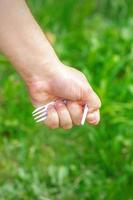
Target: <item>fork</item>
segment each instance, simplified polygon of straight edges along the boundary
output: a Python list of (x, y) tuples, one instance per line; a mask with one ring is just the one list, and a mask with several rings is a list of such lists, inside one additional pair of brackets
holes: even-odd
[[(38, 123), (46, 120), (48, 115), (48, 106), (50, 105), (54, 105), (55, 103), (55, 101), (51, 101), (51, 102), (45, 105), (39, 107), (35, 109), (32, 113), (32, 115), (35, 121)], [(84, 125), (86, 118), (89, 110), (88, 107), (87, 103), (84, 107), (84, 109), (81, 121), (81, 125)], [(65, 100), (62, 101), (66, 104), (67, 101)]]

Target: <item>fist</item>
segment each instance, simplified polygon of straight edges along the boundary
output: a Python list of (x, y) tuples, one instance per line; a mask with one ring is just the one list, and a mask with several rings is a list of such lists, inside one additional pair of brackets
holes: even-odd
[[(84, 105), (87, 104), (89, 109), (86, 119), (87, 123), (95, 125), (99, 123), (100, 119), (100, 114), (99, 110), (101, 106), (101, 102), (99, 98), (90, 85), (83, 73), (73, 68), (66, 66), (62, 64), (58, 63), (58, 65), (52, 66), (47, 67), (49, 68), (42, 67), (36, 74), (28, 83), (28, 87), (32, 103), (36, 107), (47, 104), (51, 101), (55, 101), (55, 105), (49, 105), (48, 110), (47, 117), (45, 121), (44, 119), (44, 124), (51, 128), (56, 128), (61, 127), (65, 129), (70, 129), (74, 125), (80, 125), (83, 113)], [(62, 99), (66, 99), (67, 101), (65, 104)]]

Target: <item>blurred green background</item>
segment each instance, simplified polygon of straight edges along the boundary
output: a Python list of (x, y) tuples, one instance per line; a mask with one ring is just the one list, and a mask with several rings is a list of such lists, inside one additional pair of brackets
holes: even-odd
[(31, 115), (33, 108), (30, 103), (26, 89), (22, 81), (10, 64), (1, 54), (0, 59), (0, 200), (87, 200), (133, 200), (133, 4), (132, 0), (46, 0), (30, 0), (28, 4), (39, 24), (47, 34), (60, 58), (63, 62), (75, 67), (84, 72), (90, 82), (99, 95), (102, 101), (101, 118), (101, 123), (96, 127), (89, 126), (79, 127), (75, 127), (69, 131), (60, 130), (52, 131), (42, 125), (36, 125), (33, 121)]

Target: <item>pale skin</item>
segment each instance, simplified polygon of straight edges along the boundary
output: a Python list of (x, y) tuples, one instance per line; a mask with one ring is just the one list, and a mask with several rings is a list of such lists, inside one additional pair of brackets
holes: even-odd
[[(87, 123), (95, 125), (99, 123), (100, 119), (100, 114), (99, 110), (101, 106), (101, 102), (99, 98), (90, 85), (84, 74), (77, 70), (71, 67), (65, 65), (61, 62), (39, 26), (33, 17), (25, 1), (23, 0), (0, 0), (0, 51), (8, 58), (22, 78), (27, 86), (31, 101), (35, 107), (45, 104), (53, 100), (57, 100), (54, 106), (49, 106), (48, 113), (48, 118), (44, 122), (44, 124), (51, 128), (56, 128), (61, 127), (65, 129), (70, 129), (74, 125), (78, 125), (80, 124), (83, 112), (83, 105), (87, 103), (89, 108), (89, 112), (86, 119)], [(61, 99), (68, 99), (67, 104), (64, 104)]]

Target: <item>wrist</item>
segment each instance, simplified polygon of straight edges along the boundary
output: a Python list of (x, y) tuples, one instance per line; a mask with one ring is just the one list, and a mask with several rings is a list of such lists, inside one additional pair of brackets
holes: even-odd
[(25, 82), (29, 82), (31, 80), (35, 79), (37, 77), (45, 77), (49, 75), (49, 76), (53, 74), (61, 64), (61, 63), (57, 56), (48, 56), (47, 54), (47, 58), (44, 54), (44, 56), (38, 55), (40, 56), (35, 55), (34, 57), (33, 54), (30, 58), (28, 57), (27, 61), (24, 61), (19, 63), (15, 63), (14, 65), (16, 69), (24, 80)]

